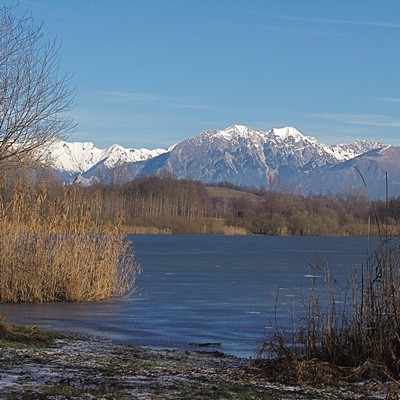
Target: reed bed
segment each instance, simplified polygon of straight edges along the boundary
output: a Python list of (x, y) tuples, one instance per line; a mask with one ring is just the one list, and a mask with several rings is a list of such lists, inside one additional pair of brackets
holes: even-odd
[(133, 234), (180, 234), (203, 235), (247, 235), (251, 233), (245, 228), (238, 226), (227, 225), (227, 221), (222, 218), (211, 218), (209, 217), (188, 219), (184, 217), (167, 217), (154, 217), (145, 219), (137, 218), (134, 226), (133, 224), (123, 227), (125, 232)]
[(0, 198), (0, 302), (33, 302), (97, 300), (116, 295), (122, 295), (132, 291), (138, 269), (135, 264), (130, 242), (126, 240), (121, 232), (122, 218), (117, 218), (106, 223), (101, 219), (100, 212), (101, 207), (95, 195), (88, 199), (81, 194), (78, 187), (65, 187), (58, 194), (50, 193), (46, 187), (36, 188), (17, 182), (13, 189), (13, 196), (8, 199)]
[(356, 271), (346, 283), (338, 282), (330, 270), (327, 262), (317, 262), (312, 267), (314, 272), (324, 277), (323, 287), (316, 287), (315, 283), (311, 286), (309, 298), (304, 299), (304, 316), (299, 320), (292, 321), (292, 329), (290, 334), (280, 327), (276, 331), (272, 337), (265, 341), (260, 355), (268, 359), (267, 365), (280, 380), (311, 381), (322, 381), (376, 379), (383, 381), (390, 380), (400, 387), (400, 255), (399, 239), (395, 238), (383, 237), (375, 250), (369, 253), (360, 270)]

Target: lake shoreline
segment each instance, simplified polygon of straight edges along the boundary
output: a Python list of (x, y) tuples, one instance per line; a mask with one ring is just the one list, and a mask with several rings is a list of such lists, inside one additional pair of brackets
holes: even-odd
[(216, 351), (207, 352), (199, 351), (156, 350), (93, 340), (86, 340), (75, 338), (60, 338), (44, 344), (5, 343), (1, 344), (0, 383), (0, 397), (9, 399), (32, 398), (83, 399), (218, 399), (309, 399), (336, 399), (387, 398), (386, 390), (381, 386), (375, 390), (371, 390), (371, 385), (363, 383), (346, 386), (329, 387), (324, 385), (291, 385), (272, 382), (253, 364), (253, 360), (229, 355)]
[[(218, 350), (240, 356), (254, 356), (256, 351), (261, 347), (263, 339), (272, 332), (276, 326), (290, 328), (292, 322), (287, 318), (295, 311), (299, 319), (303, 314), (303, 302), (311, 283), (309, 262), (318, 256), (322, 260), (328, 259), (336, 278), (344, 282), (364, 260), (366, 243), (364, 238), (285, 238), (252, 236), (230, 237), (132, 235), (128, 238), (133, 240), (136, 259), (142, 270), (135, 283), (136, 291), (128, 298), (112, 298), (97, 302), (39, 303), (1, 304), (1, 314), (11, 323), (38, 326), (51, 331), (55, 330), (128, 344), (162, 349), (167, 348), (190, 350), (189, 343), (198, 342), (222, 343)], [(317, 283), (322, 285), (323, 281), (319, 279)]]

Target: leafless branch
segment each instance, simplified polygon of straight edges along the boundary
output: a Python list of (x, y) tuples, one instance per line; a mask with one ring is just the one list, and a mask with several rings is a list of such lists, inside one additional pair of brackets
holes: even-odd
[(42, 26), (35, 24), (31, 15), (27, 14), (21, 17), (15, 17), (10, 7), (3, 6), (0, 10), (0, 165), (2, 169), (18, 164), (36, 162), (43, 154), (42, 148), (54, 139), (65, 139), (75, 126), (73, 122), (66, 114), (71, 108), (75, 90), (68, 88), (71, 76), (59, 74), (59, 46), (57, 41), (44, 42), (42, 36)]

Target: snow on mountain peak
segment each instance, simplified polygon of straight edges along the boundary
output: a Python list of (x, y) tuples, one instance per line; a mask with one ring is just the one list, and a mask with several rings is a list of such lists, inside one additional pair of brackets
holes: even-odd
[(159, 155), (166, 152), (166, 150), (160, 149), (150, 150), (142, 148), (138, 149), (129, 148), (125, 148), (119, 145), (113, 145), (104, 151), (106, 155), (103, 159), (105, 165), (109, 168), (122, 164), (132, 162), (143, 161), (148, 159)]
[(62, 170), (71, 173), (82, 172), (88, 169), (97, 162), (98, 162), (101, 156), (101, 150), (96, 148), (92, 142), (74, 142), (54, 141), (45, 151), (45, 155), (56, 169)]
[[(145, 149), (125, 148), (116, 144), (104, 149), (96, 148), (92, 142), (77, 142), (71, 143), (60, 141), (53, 143), (46, 149), (45, 154), (56, 171), (67, 181), (80, 174), (86, 179), (79, 184), (92, 184), (96, 179), (106, 182), (113, 181), (113, 170), (124, 164), (130, 180), (135, 178), (146, 167), (146, 173), (168, 168), (178, 177), (190, 176), (194, 179), (216, 181), (232, 180), (238, 184), (261, 185), (268, 181), (268, 172), (278, 173), (283, 179), (289, 179), (292, 172), (310, 171), (317, 167), (334, 164), (354, 157), (374, 148), (383, 147), (378, 143), (359, 141), (346, 145), (327, 145), (310, 136), (305, 136), (295, 128), (290, 126), (265, 130), (256, 130), (244, 125), (233, 125), (224, 129), (205, 131), (194, 138), (185, 140), (168, 148), (151, 150)], [(153, 160), (151, 159), (165, 153), (165, 157)]]
[(154, 157), (166, 152), (166, 150), (162, 149), (149, 150), (143, 148), (139, 149), (125, 148), (117, 144), (115, 144), (107, 148), (103, 149), (96, 148), (92, 142), (74, 142), (54, 141), (46, 150), (46, 157), (50, 159), (50, 163), (58, 170), (67, 172), (71, 174), (82, 173), (88, 170), (100, 162), (103, 162), (109, 169), (121, 163), (141, 161)]
[(233, 139), (236, 136), (242, 136), (246, 134), (247, 132), (251, 131), (251, 129), (243, 125), (234, 125), (224, 129), (208, 132), (205, 133), (215, 135), (218, 137), (221, 137), (226, 139), (229, 140)]
[(271, 131), (272, 134), (277, 137), (284, 141), (290, 137), (293, 137), (296, 141), (301, 140), (305, 138), (296, 128), (288, 126), (289, 127), (277, 128), (273, 128)]
[(250, 128), (244, 125), (236, 124), (238, 125), (234, 125), (226, 129), (228, 131), (235, 131), (242, 134), (247, 132), (251, 129)]
[(334, 154), (338, 161), (344, 161), (353, 158), (366, 152), (373, 149), (377, 149), (382, 148), (387, 146), (382, 143), (378, 142), (369, 142), (365, 140), (357, 140), (350, 144), (338, 144), (329, 146)]

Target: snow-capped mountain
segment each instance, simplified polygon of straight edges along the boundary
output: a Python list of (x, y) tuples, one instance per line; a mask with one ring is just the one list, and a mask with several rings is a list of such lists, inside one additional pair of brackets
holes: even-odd
[(143, 149), (125, 148), (116, 144), (104, 149), (96, 148), (92, 142), (76, 142), (54, 141), (45, 151), (45, 157), (47, 161), (62, 179), (74, 178), (85, 173), (95, 166), (101, 164), (110, 170), (119, 165), (129, 163), (133, 163), (145, 160), (160, 155), (168, 150), (158, 149), (153, 150)]
[(365, 140), (358, 140), (350, 144), (339, 144), (331, 146), (330, 147), (334, 153), (336, 158), (340, 161), (345, 161), (358, 156), (367, 152), (373, 149), (381, 148), (386, 146), (382, 143), (376, 142), (369, 142)]
[[(378, 142), (358, 141), (348, 144), (329, 145), (321, 143), (313, 137), (306, 136), (293, 127), (275, 128), (267, 131), (255, 130), (243, 125), (234, 125), (222, 130), (212, 130), (206, 131), (193, 138), (185, 140), (165, 150), (129, 149), (114, 145), (106, 149), (98, 149), (91, 143), (77, 143), (57, 142), (47, 149), (51, 158), (53, 167), (59, 177), (69, 182), (74, 180), (86, 185), (95, 182), (111, 183), (131, 181), (141, 176), (151, 175), (164, 171), (172, 172), (177, 178), (191, 178), (207, 183), (230, 182), (234, 184), (248, 186), (271, 187), (275, 189), (293, 188), (305, 194), (316, 193), (338, 192), (345, 185), (356, 186), (361, 182), (345, 179), (341, 182), (335, 181), (335, 173), (340, 167), (354, 169), (350, 161), (367, 154), (376, 159), (381, 152), (371, 150), (386, 149), (390, 152), (390, 147)], [(399, 172), (400, 159), (393, 160)], [(374, 175), (366, 174), (369, 178), (374, 179)]]
[(146, 175), (157, 173), (164, 170), (174, 173), (177, 178), (190, 177), (208, 183), (227, 181), (239, 185), (269, 187), (278, 175), (281, 182), (285, 182), (294, 176), (327, 165), (333, 165), (369, 150), (383, 146), (383, 144), (363, 142), (359, 144), (332, 146), (320, 143), (313, 137), (305, 136), (293, 127), (288, 127), (266, 131), (258, 131), (242, 125), (236, 125), (222, 130), (205, 131), (193, 139), (189, 139), (177, 144), (172, 151), (155, 158), (149, 159), (141, 172)]

